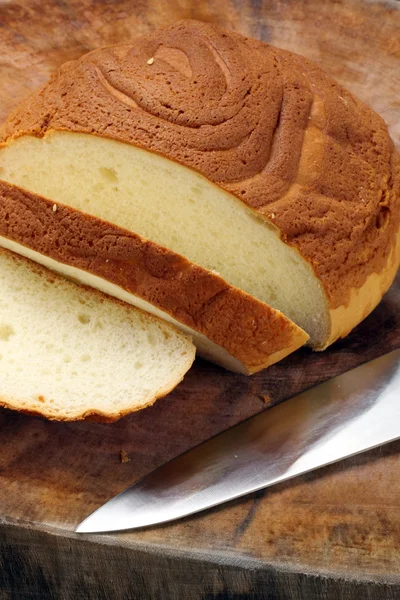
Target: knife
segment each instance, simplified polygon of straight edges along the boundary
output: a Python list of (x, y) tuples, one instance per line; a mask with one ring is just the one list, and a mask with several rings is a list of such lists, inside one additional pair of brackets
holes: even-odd
[(400, 348), (306, 391), (243, 422), (190, 450), (155, 470), (109, 501), (83, 521), (75, 530), (79, 533), (108, 532), (139, 528), (175, 520), (270, 486), (400, 438)]

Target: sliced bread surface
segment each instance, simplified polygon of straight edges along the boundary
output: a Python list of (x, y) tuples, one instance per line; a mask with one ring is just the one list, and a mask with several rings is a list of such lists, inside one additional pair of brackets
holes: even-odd
[(75, 284), (36, 264), (7, 250), (0, 250), (0, 406), (42, 416), (55, 420), (75, 420), (90, 418), (106, 421), (113, 421), (128, 413), (144, 408), (173, 389), (182, 379), (194, 360), (195, 349), (189, 338), (165, 322), (98, 292)]

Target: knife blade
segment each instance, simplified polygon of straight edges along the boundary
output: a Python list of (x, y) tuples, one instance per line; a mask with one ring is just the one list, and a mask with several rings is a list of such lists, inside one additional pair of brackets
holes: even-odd
[(316, 386), (243, 422), (188, 451), (152, 472), (103, 505), (80, 524), (75, 531), (79, 533), (95, 533), (126, 530), (159, 524), (181, 518), (270, 486), (400, 438), (400, 353), (399, 349)]

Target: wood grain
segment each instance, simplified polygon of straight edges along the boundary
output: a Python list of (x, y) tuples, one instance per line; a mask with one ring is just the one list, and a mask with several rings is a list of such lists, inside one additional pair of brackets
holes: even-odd
[[(151, 408), (111, 425), (95, 423), (56, 424), (2, 410), (0, 414), (0, 598), (169, 598), (189, 600), (193, 598), (344, 599), (400, 598), (400, 443), (396, 443), (241, 500), (176, 523), (127, 534), (77, 537), (72, 531), (83, 518), (110, 497), (167, 460), (207, 438), (266, 408), (265, 396), (274, 403), (392, 349), (400, 347), (400, 278), (379, 306), (348, 338), (321, 354), (303, 350), (258, 375), (246, 379), (199, 360), (175, 392)], [(396, 141), (400, 145), (400, 3), (352, 0), (331, 2), (301, 1), (145, 1), (36, 0), (0, 2), (0, 119), (4, 118), (20, 99), (43, 82), (62, 63), (100, 45), (126, 41), (157, 26), (185, 17), (210, 21), (306, 55), (318, 63), (384, 116)], [(131, 461), (120, 463), (120, 451), (126, 451)]]

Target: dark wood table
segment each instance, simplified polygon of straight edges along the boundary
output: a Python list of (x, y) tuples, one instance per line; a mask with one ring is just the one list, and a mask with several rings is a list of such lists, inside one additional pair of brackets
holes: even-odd
[[(0, 599), (175, 599), (362, 600), (400, 599), (400, 443), (395, 443), (176, 523), (118, 535), (78, 536), (72, 531), (81, 520), (110, 497), (167, 460), (211, 436), (297, 392), (400, 346), (400, 277), (375, 312), (348, 337), (320, 355), (304, 349), (258, 375), (246, 379), (199, 360), (176, 391), (151, 408), (110, 425), (94, 423), (59, 424), (2, 410), (0, 416)], [(188, 17), (211, 21), (306, 55), (317, 62), (384, 116), (397, 143), (400, 139), (400, 3), (355, 0), (324, 2), (312, 1), (158, 1), (56, 0), (0, 1), (0, 119), (4, 118), (16, 103), (32, 89), (44, 82), (59, 64), (98, 46), (127, 40), (177, 18)], [(121, 464), (120, 451), (126, 451), (130, 460)]]

